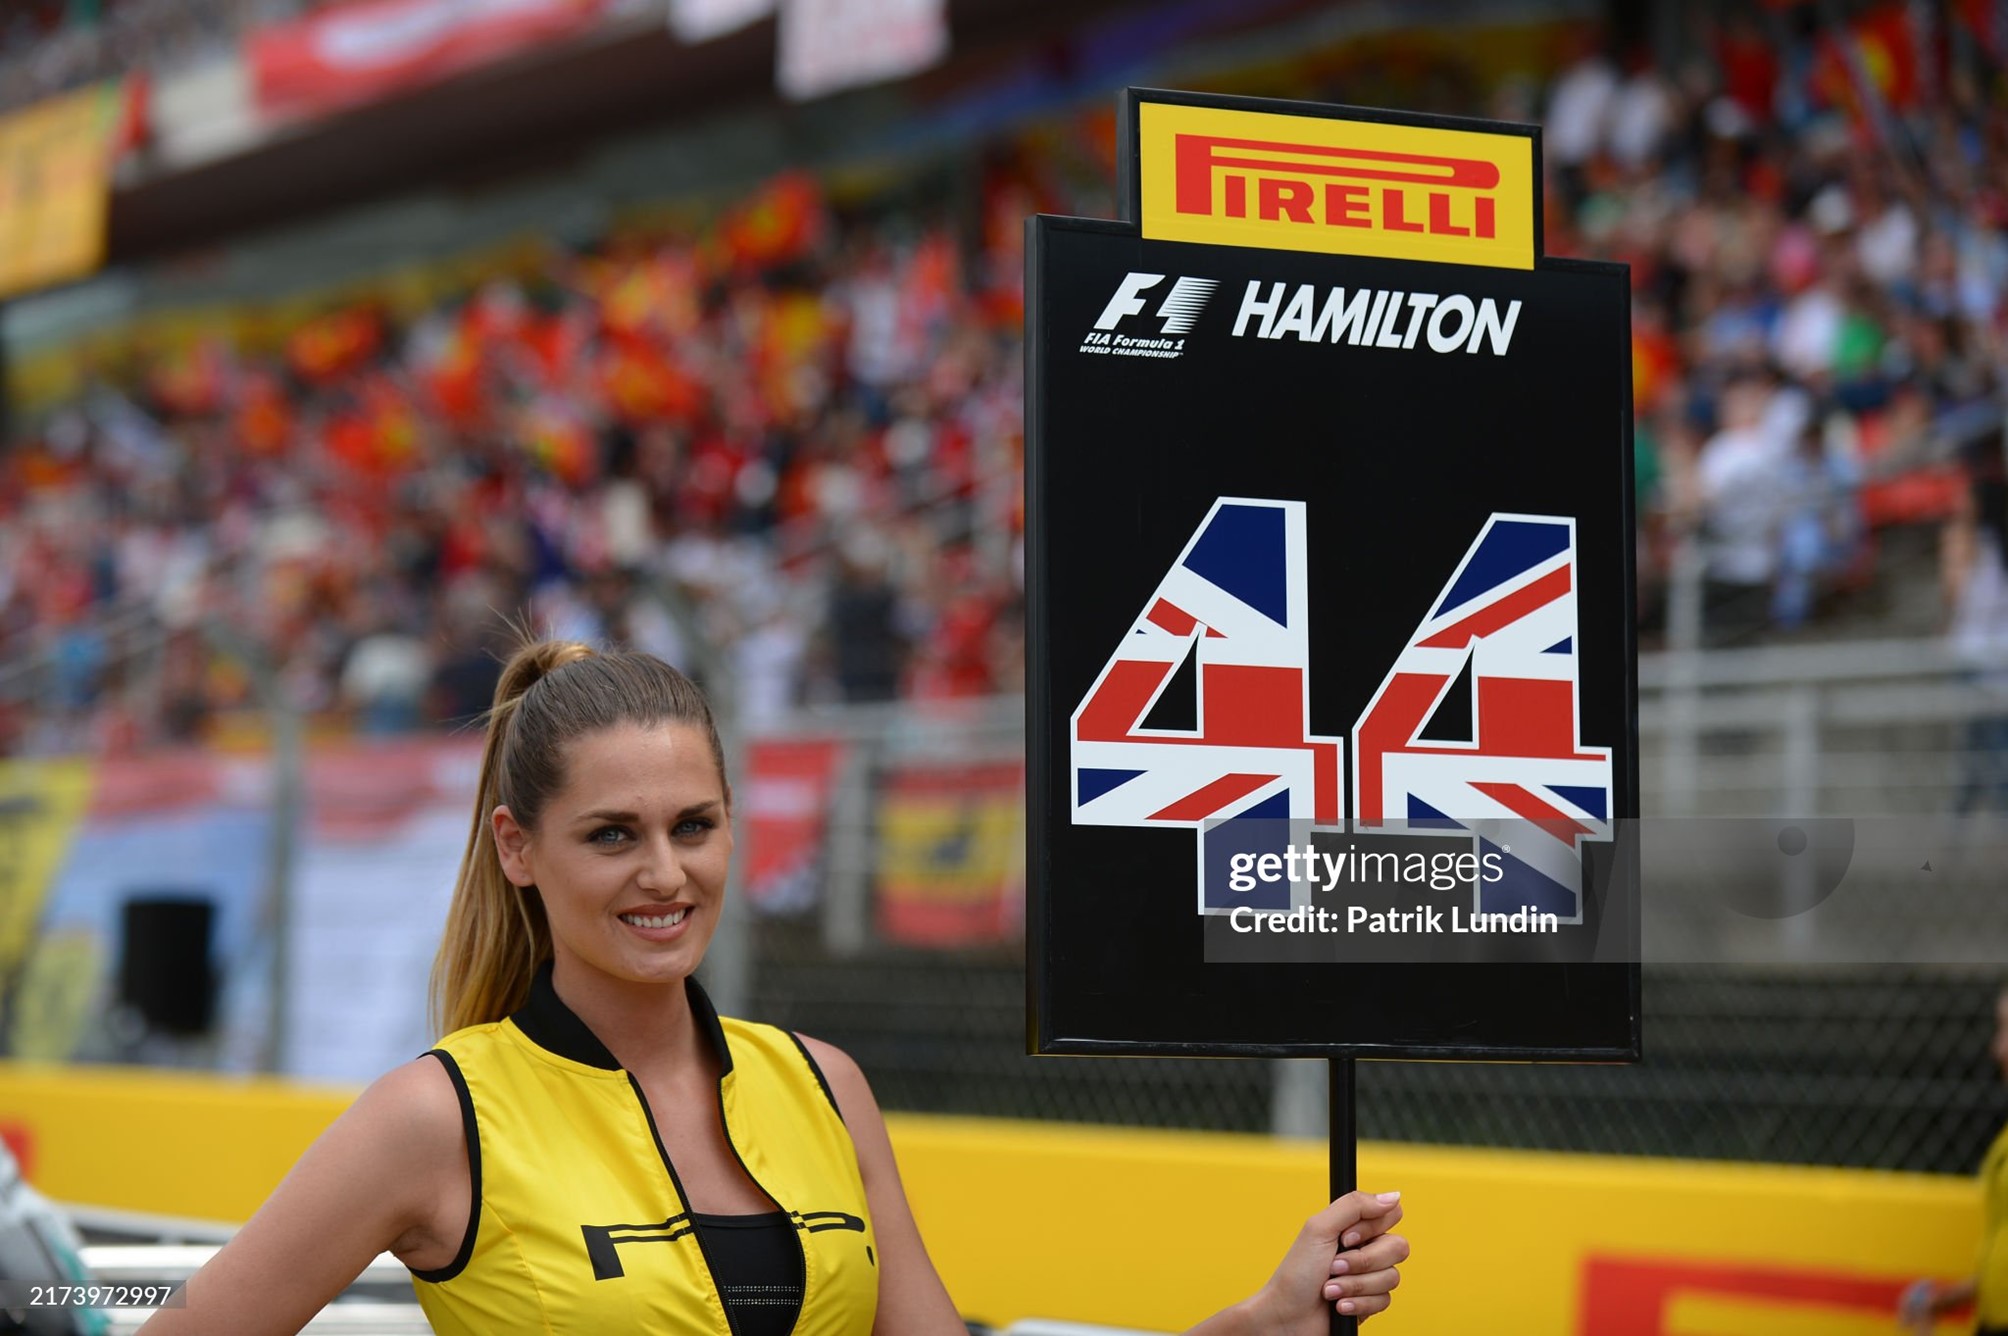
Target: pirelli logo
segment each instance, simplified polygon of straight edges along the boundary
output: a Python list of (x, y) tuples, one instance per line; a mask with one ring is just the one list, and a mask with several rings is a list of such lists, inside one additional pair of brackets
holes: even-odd
[(1144, 101), (1138, 107), (1142, 234), (1145, 238), (1530, 269), (1535, 259), (1533, 142), (1525, 136), (1298, 116)]

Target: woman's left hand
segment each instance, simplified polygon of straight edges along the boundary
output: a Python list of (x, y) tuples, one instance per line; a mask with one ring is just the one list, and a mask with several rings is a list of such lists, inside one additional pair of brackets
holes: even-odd
[(1340, 1198), (1306, 1222), (1272, 1277), (1248, 1303), (1257, 1331), (1305, 1336), (1327, 1336), (1332, 1303), (1340, 1313), (1366, 1318), (1385, 1310), (1400, 1279), (1398, 1265), (1409, 1257), (1409, 1245), (1402, 1236), (1387, 1232), (1403, 1218), (1398, 1193), (1374, 1194), (1356, 1191)]

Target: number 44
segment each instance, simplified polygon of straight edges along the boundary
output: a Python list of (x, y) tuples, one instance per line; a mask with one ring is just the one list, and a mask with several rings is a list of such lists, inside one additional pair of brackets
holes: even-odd
[[(1283, 853), (1293, 831), (1343, 828), (1343, 738), (1309, 734), (1310, 695), (1307, 506), (1300, 501), (1219, 498), (1162, 579), (1071, 718), (1072, 819), (1079, 825), (1190, 829), (1199, 833), (1198, 912), (1306, 904), (1306, 887), (1283, 880), (1235, 890), (1225, 872), (1227, 853)], [(1582, 842), (1609, 838), (1613, 776), (1610, 750), (1580, 743), (1575, 521), (1567, 517), (1495, 514), (1488, 518), (1355, 724), (1350, 813), (1360, 833), (1432, 834), (1469, 840), (1503, 876), (1475, 882), (1474, 912), (1551, 911), (1565, 923), (1582, 922)], [(1144, 723), (1189, 660), (1196, 680), (1197, 727), (1146, 727)], [(1430, 727), (1440, 710), (1471, 721), (1449, 738)]]

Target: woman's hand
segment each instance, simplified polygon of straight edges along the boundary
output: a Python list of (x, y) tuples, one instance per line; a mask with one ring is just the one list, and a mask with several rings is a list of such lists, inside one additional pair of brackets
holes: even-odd
[(1290, 1333), (1294, 1336), (1326, 1336), (1330, 1328), (1328, 1304), (1336, 1303), (1337, 1311), (1364, 1319), (1385, 1310), (1391, 1302), (1390, 1292), (1400, 1283), (1398, 1265), (1409, 1256), (1409, 1245), (1402, 1236), (1388, 1232), (1403, 1216), (1398, 1193), (1372, 1194), (1357, 1191), (1340, 1198), (1306, 1222), (1270, 1280), (1246, 1303), (1256, 1331), (1263, 1333)]
[(1898, 1316), (1901, 1329), (1916, 1336), (1930, 1336), (1942, 1315), (1970, 1304), (1977, 1295), (1977, 1280), (1946, 1284), (1928, 1278), (1918, 1280), (1906, 1289), (1900, 1299)]

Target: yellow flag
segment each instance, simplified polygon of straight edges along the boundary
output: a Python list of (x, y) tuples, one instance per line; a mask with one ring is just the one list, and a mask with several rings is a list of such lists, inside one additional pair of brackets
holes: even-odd
[(0, 299), (86, 276), (102, 265), (105, 251), (113, 127), (121, 105), (120, 84), (110, 82), (42, 101), (0, 118)]
[(90, 800), (93, 779), (91, 763), (82, 760), (0, 761), (0, 985), (13, 978), (25, 958), (53, 881)]

